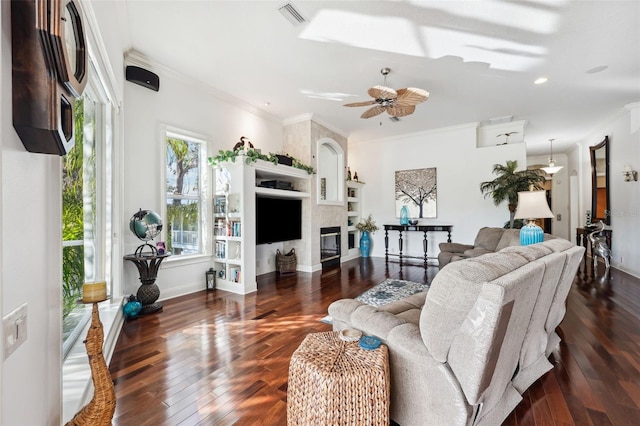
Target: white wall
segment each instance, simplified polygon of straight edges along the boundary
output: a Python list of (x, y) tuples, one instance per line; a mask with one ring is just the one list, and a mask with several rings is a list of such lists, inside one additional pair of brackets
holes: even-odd
[[(502, 227), (510, 218), (506, 203), (496, 207), (490, 198), (485, 199), (479, 188), (481, 182), (492, 180), (497, 176), (492, 174), (493, 164), (503, 164), (508, 160), (517, 160), (521, 168), (526, 167), (525, 144), (518, 144), (476, 148), (476, 132), (477, 124), (466, 125), (375, 141), (365, 141), (349, 144), (349, 163), (352, 173), (357, 172), (360, 180), (364, 181), (362, 217), (366, 217), (370, 212), (381, 229), (373, 235), (372, 256), (384, 257), (384, 224), (399, 224), (399, 219), (395, 215), (394, 182), (396, 170), (437, 167), (437, 219), (420, 219), (420, 224), (453, 224), (452, 242), (473, 243), (478, 229), (484, 226)], [(422, 236), (411, 232), (409, 238), (405, 238), (403, 254), (422, 256)], [(436, 232), (429, 235), (428, 255), (435, 257), (439, 252), (438, 242), (446, 241), (446, 233)], [(390, 252), (398, 253), (397, 232), (389, 232)]]
[(582, 183), (580, 226), (585, 226), (585, 211), (591, 208), (591, 177), (589, 153), (589, 147), (598, 144), (608, 135), (610, 142), (609, 156), (611, 213), (612, 245), (612, 266), (634, 275), (640, 277), (640, 209), (640, 182), (625, 182), (622, 173), (624, 166), (630, 164), (634, 170), (640, 170), (640, 102), (626, 106), (616, 115), (580, 142), (580, 147), (576, 148), (570, 157), (570, 167), (580, 171), (579, 175)]
[(0, 111), (1, 195), (1, 272), (2, 316), (7, 314), (24, 303), (28, 306), (27, 340), (2, 365), (2, 396), (0, 425), (47, 425), (60, 423), (61, 391), (61, 261), (61, 159), (56, 156), (30, 153), (26, 151), (12, 125), (11, 41), (10, 2), (2, 1), (0, 5), (0, 15), (2, 31), (0, 53)]
[[(232, 149), (242, 136), (248, 137), (256, 147), (265, 152), (279, 152), (282, 148), (282, 122), (265, 114), (254, 111), (229, 97), (222, 99), (223, 95), (197, 82), (176, 74), (162, 65), (154, 64), (146, 68), (160, 75), (160, 91), (156, 92), (127, 81), (124, 88), (125, 118), (124, 159), (123, 171), (125, 183), (123, 205), (123, 230), (125, 253), (133, 252), (141, 243), (128, 229), (128, 219), (140, 208), (160, 211), (164, 200), (164, 183), (160, 178), (164, 160), (161, 156), (163, 142), (159, 130), (162, 124), (207, 136), (211, 141), (208, 157), (222, 150)], [(157, 284), (161, 290), (160, 300), (204, 289), (204, 273), (212, 264), (212, 256), (204, 256), (184, 262), (175, 257), (165, 260), (158, 275)], [(128, 262), (123, 269), (123, 287), (126, 294), (135, 293), (140, 284), (136, 267)]]

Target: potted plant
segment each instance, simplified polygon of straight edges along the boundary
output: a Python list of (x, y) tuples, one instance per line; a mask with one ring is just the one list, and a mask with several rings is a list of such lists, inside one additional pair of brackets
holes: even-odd
[(369, 233), (373, 233), (379, 229), (379, 228), (373, 219), (371, 214), (369, 214), (366, 219), (360, 221), (355, 227), (359, 231), (361, 232), (360, 244), (361, 256), (364, 257), (369, 257), (371, 241)]
[(517, 167), (517, 161), (513, 161), (507, 160), (506, 165), (494, 164), (492, 172), (499, 176), (492, 181), (481, 182), (480, 189), (486, 199), (489, 195), (493, 200), (495, 205), (498, 206), (507, 199), (510, 215), (509, 228), (514, 228), (514, 218), (518, 202), (518, 192), (527, 191), (532, 187), (537, 190), (542, 190), (545, 178), (540, 170), (527, 170), (516, 171)]

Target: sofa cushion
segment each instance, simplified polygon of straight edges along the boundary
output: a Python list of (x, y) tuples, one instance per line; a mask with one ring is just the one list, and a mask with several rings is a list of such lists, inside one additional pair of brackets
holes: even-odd
[(487, 248), (475, 248), (467, 250), (463, 253), (463, 256), (467, 258), (476, 257), (485, 254), (489, 253), (493, 253), (494, 251), (486, 249)]
[(433, 281), (426, 297), (425, 304), (420, 315), (420, 329), (423, 340), (429, 351), (435, 359), (441, 362), (446, 362), (449, 349), (452, 339), (476, 301), (484, 283), (492, 281), (527, 263), (527, 259), (518, 253), (489, 253), (483, 256), (452, 263), (438, 272)]
[(490, 251), (495, 251), (496, 247), (501, 239), (504, 229), (500, 228), (484, 227), (479, 230), (474, 243), (474, 247), (478, 248), (482, 248), (486, 249)]
[(513, 246), (520, 246), (520, 229), (505, 229), (496, 247), (495, 251), (499, 251), (506, 247)]
[(533, 245), (521, 246), (519, 245), (506, 247), (499, 252), (504, 253), (517, 253), (524, 257), (529, 261), (535, 260), (541, 257), (552, 253), (553, 251), (549, 248), (540, 244), (531, 244)]

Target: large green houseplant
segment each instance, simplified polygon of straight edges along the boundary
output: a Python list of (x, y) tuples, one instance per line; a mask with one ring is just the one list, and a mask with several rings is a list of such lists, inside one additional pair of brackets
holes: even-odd
[(545, 175), (539, 170), (517, 170), (518, 165), (516, 161), (507, 160), (506, 165), (494, 164), (492, 172), (498, 177), (493, 180), (481, 183), (480, 188), (485, 198), (491, 197), (495, 205), (498, 206), (504, 201), (508, 201), (508, 208), (510, 213), (509, 228), (514, 228), (514, 218), (518, 202), (518, 192), (530, 190), (532, 188), (538, 190), (544, 189)]

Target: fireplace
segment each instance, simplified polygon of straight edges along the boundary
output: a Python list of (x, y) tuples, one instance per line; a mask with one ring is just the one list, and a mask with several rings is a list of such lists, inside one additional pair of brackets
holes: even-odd
[(326, 227), (320, 228), (320, 259), (323, 269), (326, 268), (340, 265), (341, 245), (341, 229), (338, 225), (334, 227)]

